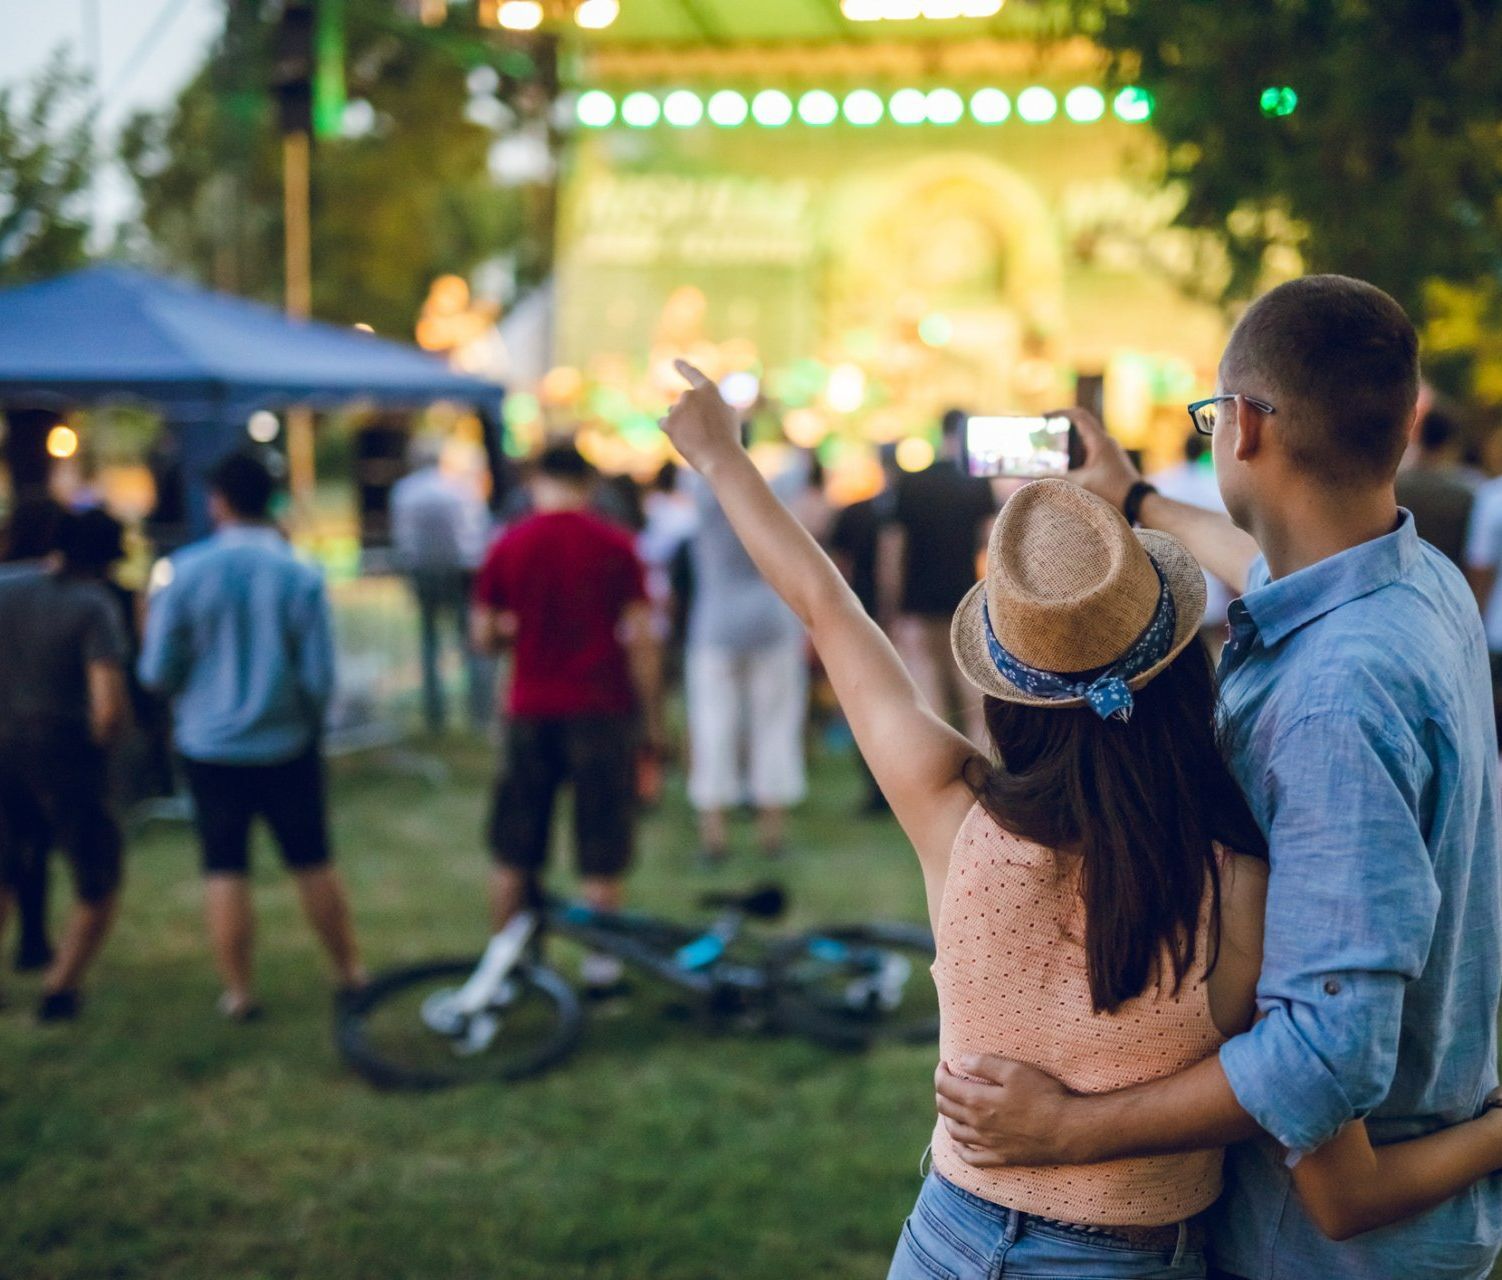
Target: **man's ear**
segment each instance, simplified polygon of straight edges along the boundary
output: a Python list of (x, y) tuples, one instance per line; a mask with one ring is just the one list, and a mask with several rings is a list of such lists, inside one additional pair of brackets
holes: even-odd
[(1235, 419), (1237, 433), (1234, 454), (1237, 461), (1244, 463), (1249, 461), (1265, 448), (1264, 435), (1268, 416), (1247, 401), (1245, 397), (1238, 397), (1234, 403), (1236, 408)]

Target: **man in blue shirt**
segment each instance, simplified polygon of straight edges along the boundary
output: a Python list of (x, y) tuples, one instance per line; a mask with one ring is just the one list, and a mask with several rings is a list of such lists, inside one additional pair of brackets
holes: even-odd
[(1141, 522), (1180, 535), (1212, 572), (1247, 589), (1230, 609), (1231, 637), (1221, 668), (1229, 760), (1268, 839), (1271, 864), (1258, 1024), (1189, 1071), (1112, 1094), (1076, 1097), (1034, 1069), (990, 1058), (963, 1062), (937, 1076), (940, 1111), (975, 1163), (1070, 1163), (1230, 1144), (1227, 1190), (1212, 1221), (1212, 1257), (1225, 1275), (1257, 1280), (1315, 1276), (1359, 1280), (1487, 1276), (1502, 1241), (1502, 1179), (1490, 1178), (1420, 1217), (1337, 1244), (1322, 1238), (1292, 1193), (1287, 1167), (1362, 1116), (1376, 1142), (1402, 1140), (1474, 1117), (1497, 1080), (1497, 1006), (1502, 983), (1502, 867), (1498, 846), (1497, 751), (1483, 628), (1459, 571), (1415, 534), (1411, 514), (1396, 507), (1393, 482), (1416, 404), (1417, 338), (1403, 311), (1377, 288), (1339, 276), (1312, 276), (1278, 287), (1247, 309), (1221, 362), (1218, 395), (1190, 408), (1199, 430), (1210, 433), (1221, 490), (1233, 523), (1158, 496), (1094, 422), (1081, 420), (1088, 461), (1077, 478)]
[(327, 951), (342, 989), (358, 988), (365, 981), (342, 882), (331, 866), (320, 738), (334, 677), (334, 650), (328, 601), (320, 573), (299, 561), (267, 515), (275, 484), (264, 463), (249, 454), (234, 454), (221, 462), (210, 477), (214, 536), (173, 556), (151, 603), (139, 668), (141, 682), (173, 699), (175, 740), (193, 797), (203, 857), (209, 930), (224, 990), (219, 1010), (234, 1021), (257, 1014), (252, 984), (252, 917), (248, 878), (250, 827), (257, 817), (265, 818), (295, 879), (305, 913)]

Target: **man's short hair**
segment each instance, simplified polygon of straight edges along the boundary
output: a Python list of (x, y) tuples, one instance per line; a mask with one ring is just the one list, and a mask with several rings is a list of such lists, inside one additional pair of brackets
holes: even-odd
[(210, 472), (208, 480), (211, 491), (218, 494), (236, 516), (249, 520), (262, 520), (266, 518), (276, 486), (276, 481), (269, 468), (258, 456), (240, 450), (220, 460)]
[(1339, 275), (1311, 275), (1282, 284), (1253, 302), (1234, 329), (1222, 362), (1225, 391), (1266, 396), (1278, 411), (1279, 437), (1295, 465), (1336, 487), (1356, 487), (1390, 480), (1395, 474), (1407, 441), (1418, 393), (1418, 341), (1414, 326), (1394, 298), (1369, 283)]
[(42, 559), (57, 549), (58, 530), (67, 513), (61, 504), (45, 492), (29, 492), (19, 497), (0, 538), (0, 561), (19, 561)]
[(964, 429), (968, 421), (969, 415), (965, 410), (958, 408), (951, 408), (944, 413), (941, 422), (942, 436), (947, 439), (958, 436)]
[(72, 571), (101, 572), (124, 557), (124, 528), (120, 521), (102, 509), (92, 508), (84, 511), (66, 514), (58, 530), (57, 544), (67, 568)]
[(1460, 434), (1459, 425), (1449, 412), (1437, 406), (1430, 409), (1421, 422), (1419, 430), (1419, 443), (1424, 450), (1429, 451), (1443, 449), (1455, 442)]
[(544, 449), (537, 459), (535, 467), (538, 474), (556, 480), (578, 485), (587, 484), (593, 477), (595, 471), (572, 443), (555, 443)]

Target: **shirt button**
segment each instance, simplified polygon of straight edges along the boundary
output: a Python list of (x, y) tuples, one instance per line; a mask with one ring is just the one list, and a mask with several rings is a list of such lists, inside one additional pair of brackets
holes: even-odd
[(1325, 993), (1330, 996), (1338, 995), (1342, 989), (1342, 985), (1338, 979), (1330, 978), (1323, 983), (1323, 989)]

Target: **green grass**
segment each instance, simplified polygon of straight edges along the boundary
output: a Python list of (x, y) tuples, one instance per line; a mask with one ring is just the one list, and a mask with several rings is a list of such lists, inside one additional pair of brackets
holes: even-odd
[[(225, 1026), (212, 1012), (216, 991), (201, 930), (194, 848), (186, 831), (156, 827), (133, 842), (123, 919), (97, 970), (83, 1021), (69, 1028), (37, 1028), (29, 1015), (35, 983), (4, 977), (12, 1006), (0, 1015), (0, 1274), (8, 1280), (149, 1277), (153, 1280), (504, 1278), (508, 1280), (741, 1280), (880, 1276), (918, 1186), (917, 1165), (932, 1123), (931, 1050), (904, 1048), (843, 1057), (794, 1040), (713, 1036), (667, 1017), (650, 996), (623, 1017), (593, 1020), (574, 1058), (539, 1080), (426, 1095), (379, 1095), (349, 1075), (331, 1048), (328, 983), (287, 881), (265, 844), (258, 849), (259, 975), (269, 1017), (250, 1027)], [(492, 762), (478, 747), (445, 749), (451, 777), (439, 786), (378, 757), (340, 763), (333, 790), (337, 846), (372, 966), (479, 948), (486, 934), (479, 832)], [(812, 797), (793, 825), (794, 852), (774, 872), (793, 891), (794, 921), (923, 916), (921, 879), (894, 825), (851, 818), (859, 786), (847, 761), (818, 763)], [(631, 896), (639, 906), (686, 915), (704, 887), (752, 882), (768, 874), (746, 837), (730, 868), (710, 876), (694, 868), (691, 818), (677, 793), (646, 822)]]

